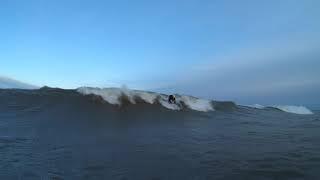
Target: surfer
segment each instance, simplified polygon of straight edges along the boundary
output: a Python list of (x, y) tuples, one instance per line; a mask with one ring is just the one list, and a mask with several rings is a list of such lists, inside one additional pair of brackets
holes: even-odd
[(169, 95), (168, 100), (168, 102), (172, 104), (172, 103), (176, 103), (176, 100), (174, 96), (173, 95)]

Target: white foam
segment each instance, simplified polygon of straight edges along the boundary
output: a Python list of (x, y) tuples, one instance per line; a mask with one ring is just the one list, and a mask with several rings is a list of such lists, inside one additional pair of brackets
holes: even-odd
[(265, 107), (265, 106), (258, 104), (255, 104), (251, 105), (245, 105), (248, 107), (259, 109), (264, 109)]
[(176, 95), (176, 103), (174, 104), (168, 102), (168, 95), (161, 94), (149, 92), (133, 90), (130, 90), (126, 88), (102, 88), (104, 89), (98, 88), (82, 87), (77, 89), (78, 92), (85, 95), (89, 95), (91, 94), (100, 96), (107, 102), (114, 105), (121, 105), (120, 97), (123, 95), (127, 96), (131, 104), (136, 104), (135, 97), (138, 97), (146, 103), (153, 104), (157, 101), (164, 107), (168, 109), (175, 110), (181, 110), (184, 104), (189, 108), (193, 110), (206, 112), (209, 111), (213, 111), (214, 109), (209, 100), (200, 99), (188, 96), (182, 96)]
[(214, 110), (212, 105), (211, 102), (211, 101), (203, 99), (196, 98), (188, 96), (181, 96), (181, 101), (191, 109), (199, 111), (212, 111)]
[(307, 108), (303, 106), (295, 106), (279, 105), (274, 105), (276, 106), (271, 106), (275, 108), (276, 108), (285, 112), (299, 114), (313, 114), (313, 112)]

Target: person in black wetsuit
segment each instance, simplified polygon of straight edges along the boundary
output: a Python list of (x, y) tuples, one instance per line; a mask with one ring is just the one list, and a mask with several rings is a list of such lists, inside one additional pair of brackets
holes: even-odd
[(172, 104), (172, 103), (176, 103), (176, 100), (174, 96), (173, 95), (169, 95), (168, 100), (168, 102)]

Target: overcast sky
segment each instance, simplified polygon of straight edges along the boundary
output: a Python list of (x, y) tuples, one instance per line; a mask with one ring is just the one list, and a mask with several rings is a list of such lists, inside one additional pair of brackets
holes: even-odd
[(0, 76), (8, 77), (39, 86), (45, 85), (66, 88), (75, 88), (81, 86), (96, 86), (101, 87), (126, 85), (130, 88), (149, 89), (167, 92), (179, 92), (209, 98), (234, 100), (245, 103), (316, 103), (320, 101), (320, 23), (320, 1), (316, 0), (223, 0), (219, 1), (209, 0), (163, 0), (159, 1), (119, 0), (110, 1), (106, 0), (30, 0), (26, 1), (16, 0), (0, 0)]

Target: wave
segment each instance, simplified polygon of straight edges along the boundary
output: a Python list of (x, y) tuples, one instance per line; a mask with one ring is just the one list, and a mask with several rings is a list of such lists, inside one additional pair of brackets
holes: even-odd
[[(190, 110), (203, 112), (218, 111), (241, 111), (247, 109), (242, 106), (237, 105), (233, 102), (225, 101), (213, 101), (185, 95), (181, 95), (175, 94), (176, 99), (176, 103), (172, 104), (168, 102), (168, 95), (159, 93), (135, 90), (131, 90), (124, 88), (99, 88), (83, 87), (73, 90), (69, 90), (45, 87), (37, 90), (20, 90), (16, 89), (4, 90), (0, 90), (0, 109), (7, 109), (9, 112), (21, 109), (21, 108), (26, 110), (22, 112), (36, 111), (54, 106), (61, 107), (66, 107), (81, 106), (82, 108), (89, 109), (96, 108), (97, 103), (108, 104), (107, 109), (104, 109), (104, 111), (112, 109), (115, 111), (126, 111), (130, 109), (140, 110), (144, 111), (146, 109), (157, 112), (158, 111), (163, 111), (160, 108), (176, 111), (181, 111), (185, 112)], [(259, 109), (277, 110), (279, 111), (297, 114), (313, 114), (313, 112), (304, 106), (286, 106), (280, 105), (266, 106), (255, 104), (256, 105), (245, 106), (250, 108)], [(88, 102), (94, 102), (94, 104), (88, 104)], [(134, 106), (129, 105), (134, 103)]]
[(286, 112), (290, 113), (306, 115), (313, 114), (313, 112), (307, 108), (303, 106), (284, 105), (280, 105), (264, 106), (259, 104), (255, 104), (253, 105), (248, 105), (248, 107), (259, 109), (262, 109), (273, 108)]
[[(175, 94), (176, 99), (176, 103), (172, 104), (168, 102), (168, 95), (152, 92), (143, 91), (135, 90), (130, 90), (126, 88), (98, 88), (86, 87), (82, 87), (77, 89), (77, 93), (78, 92), (84, 95), (93, 95), (100, 96), (105, 101), (111, 104), (120, 106), (128, 102), (132, 104), (135, 104), (142, 101), (142, 102), (150, 104), (159, 104), (164, 107), (168, 109), (175, 110), (182, 110), (186, 108), (197, 111), (207, 112), (216, 110), (217, 109), (221, 110), (234, 109), (238, 106), (231, 102), (217, 102), (198, 98), (190, 96), (182, 95)], [(303, 106), (276, 105), (270, 106), (265, 106), (257, 104), (247, 106), (257, 109), (266, 109), (271, 108), (279, 110), (284, 112), (298, 114), (313, 114), (313, 112), (307, 108)]]
[(257, 109), (262, 109), (267, 108), (265, 106), (258, 104), (255, 104), (251, 105), (245, 105), (245, 106)]
[(175, 110), (181, 110), (187, 108), (192, 110), (206, 112), (215, 110), (212, 101), (193, 97), (191, 96), (181, 95), (175, 94), (176, 102), (177, 103), (173, 104), (168, 102), (168, 95), (158, 93), (143, 91), (135, 90), (131, 90), (124, 88), (100, 88), (82, 87), (77, 89), (77, 93), (78, 92), (84, 95), (96, 95), (102, 97), (104, 101), (114, 105), (121, 105), (128, 101), (129, 103), (134, 104), (142, 101), (142, 102), (150, 104), (159, 104), (168, 109)]

